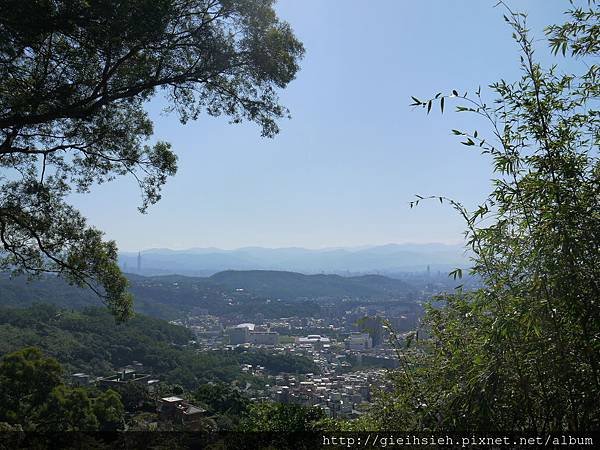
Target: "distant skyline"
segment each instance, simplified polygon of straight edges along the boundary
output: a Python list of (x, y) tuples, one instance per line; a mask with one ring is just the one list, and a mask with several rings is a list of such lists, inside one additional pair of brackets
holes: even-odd
[[(225, 117), (204, 116), (182, 127), (175, 116), (162, 114), (163, 102), (158, 97), (147, 106), (155, 125), (155, 139), (170, 141), (179, 157), (179, 173), (167, 182), (162, 200), (144, 215), (138, 214), (139, 192), (131, 179), (121, 179), (93, 188), (92, 194), (72, 195), (72, 201), (93, 224), (106, 232), (106, 238), (116, 240), (121, 251), (161, 248), (182, 249), (198, 247), (236, 248), (249, 246), (321, 248), (387, 244), (391, 242), (438, 243), (461, 243), (464, 226), (452, 209), (434, 202), (410, 209), (408, 204), (416, 194), (447, 195), (473, 208), (490, 191), (490, 160), (460, 145), (450, 132), (452, 128), (478, 129), (485, 134), (485, 127), (472, 116), (454, 114), (450, 102), (443, 117), (437, 112), (427, 115), (408, 106), (412, 95), (423, 97), (454, 89), (473, 92), (480, 84), (491, 102), (493, 98), (485, 86), (501, 78), (515, 81), (519, 76), (517, 48), (499, 8), (493, 8), (495, 1), (441, 1), (405, 2), (382, 0), (367, 3), (353, 0), (280, 0), (276, 7), (281, 19), (288, 21), (307, 50), (297, 78), (281, 95), (281, 102), (289, 108), (293, 119), (280, 121), (281, 133), (273, 139), (260, 138), (260, 129), (253, 124), (230, 125)], [(542, 62), (550, 62), (549, 51), (543, 37), (543, 26), (562, 21), (569, 2), (511, 1), (513, 8), (527, 12)]]
[(141, 252), (121, 252), (119, 262), (123, 268), (137, 267), (135, 273), (147, 275), (173, 274), (184, 275), (205, 275), (227, 270), (279, 270), (306, 273), (368, 273), (424, 271), (433, 268), (437, 270), (448, 271), (456, 267), (468, 267), (469, 256), (460, 247), (438, 244), (389, 244), (382, 246), (368, 246), (345, 248), (308, 249), (299, 247), (283, 248), (248, 247), (230, 250), (213, 248), (198, 248), (181, 250), (163, 249), (148, 249)]

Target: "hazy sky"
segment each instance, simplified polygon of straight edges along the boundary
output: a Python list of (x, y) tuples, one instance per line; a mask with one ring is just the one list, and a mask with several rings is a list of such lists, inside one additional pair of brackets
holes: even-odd
[[(148, 105), (155, 124), (155, 138), (171, 142), (179, 157), (179, 173), (166, 184), (162, 200), (144, 215), (138, 214), (139, 192), (131, 180), (121, 180), (94, 188), (91, 194), (75, 196), (73, 201), (94, 225), (104, 229), (108, 238), (116, 240), (121, 250), (135, 250), (156, 247), (183, 248), (212, 246), (230, 248), (250, 245), (323, 247), (404, 242), (461, 242), (463, 226), (452, 210), (436, 202), (411, 210), (407, 204), (417, 194), (446, 195), (474, 206), (490, 188), (490, 160), (463, 146), (449, 133), (452, 128), (480, 129), (474, 117), (456, 114), (448, 103), (446, 114), (425, 114), (408, 106), (411, 95), (426, 97), (439, 91), (473, 91), (501, 78), (513, 80), (519, 76), (516, 46), (498, 8), (493, 8), (494, 0), (430, 1), (386, 0), (280, 0), (276, 7), (281, 17), (290, 23), (307, 50), (296, 80), (281, 95), (282, 102), (291, 110), (292, 119), (280, 121), (281, 133), (273, 139), (261, 138), (259, 128), (253, 124), (229, 125), (226, 118), (203, 117), (182, 127), (174, 116), (162, 116), (160, 99)], [(529, 23), (538, 40), (539, 55), (548, 60), (542, 29), (545, 25), (560, 22), (568, 1), (514, 0), (511, 5), (529, 13)]]

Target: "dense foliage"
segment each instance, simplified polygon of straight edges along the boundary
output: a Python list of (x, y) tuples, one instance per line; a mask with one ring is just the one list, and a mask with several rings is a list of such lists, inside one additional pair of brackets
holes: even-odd
[[(276, 318), (290, 316), (311, 317), (319, 314), (320, 308), (316, 302), (299, 300), (291, 301), (272, 300), (260, 297), (249, 291), (242, 293), (202, 278), (174, 276), (164, 277), (141, 277), (129, 274), (130, 290), (136, 299), (135, 311), (144, 314), (163, 319), (175, 319), (199, 309), (204, 309), (210, 314), (226, 317), (238, 317), (248, 320), (258, 314), (265, 318)], [(88, 290), (69, 285), (62, 279), (52, 276), (43, 276), (38, 279), (28, 281), (26, 277), (10, 277), (4, 273), (0, 273), (0, 304), (10, 306), (26, 306), (36, 303), (49, 303), (64, 308), (80, 309), (95, 305), (97, 301), (95, 294)]]
[(300, 433), (318, 430), (318, 421), (325, 419), (325, 414), (320, 408), (314, 407), (306, 407), (294, 404), (270, 403), (256, 403), (251, 405), (248, 414), (242, 421), (240, 428), (241, 431), (250, 432), (273, 432), (285, 434), (286, 433)]
[(142, 195), (141, 212), (160, 199), (162, 185), (177, 171), (177, 158), (167, 142), (150, 143), (154, 127), (143, 107), (160, 89), (170, 111), (175, 112), (183, 123), (204, 113), (227, 116), (234, 122), (249, 120), (259, 124), (265, 137), (278, 132), (276, 120), (287, 115), (286, 109), (279, 104), (277, 92), (294, 79), (303, 50), (288, 24), (279, 20), (272, 7), (273, 0), (192, 0), (62, 1), (8, 0), (0, 3), (0, 239), (0, 269), (28, 273), (53, 272), (80, 286), (87, 286), (99, 294), (117, 317), (124, 319), (131, 315), (132, 298), (127, 292), (127, 281), (118, 269), (116, 243), (103, 240), (103, 232), (87, 225), (85, 218), (64, 199), (73, 191), (88, 192), (93, 185), (129, 174), (137, 181)]
[(26, 348), (4, 356), (0, 362), (0, 423), (5, 423), (14, 430), (56, 431), (106, 431), (122, 429), (124, 425), (124, 409), (119, 395), (111, 390), (102, 392), (91, 389), (67, 387), (62, 381), (62, 368), (55, 359), (44, 357), (38, 349)]
[(32, 346), (42, 349), (44, 353), (58, 359), (68, 372), (83, 372), (97, 376), (111, 375), (114, 370), (136, 361), (143, 364), (144, 370), (169, 383), (182, 385), (185, 389), (194, 389), (203, 383), (213, 381), (246, 383), (246, 381), (255, 382), (254, 378), (241, 372), (241, 364), (263, 365), (268, 372), (317, 372), (314, 362), (300, 356), (272, 355), (266, 352), (249, 350), (200, 352), (188, 344), (192, 337), (188, 329), (138, 314), (126, 323), (116, 323), (113, 317), (103, 309), (90, 308), (80, 312), (59, 309), (53, 306), (41, 304), (22, 309), (0, 308), (0, 355)]
[(246, 364), (263, 366), (267, 370), (273, 374), (283, 373), (296, 373), (300, 374), (313, 373), (319, 373), (319, 370), (312, 360), (307, 358), (289, 354), (273, 354), (267, 351), (262, 351), (243, 351), (238, 353), (238, 360), (243, 363)]
[(361, 298), (378, 299), (410, 297), (415, 291), (414, 287), (405, 281), (378, 275), (370, 275), (347, 277), (330, 274), (322, 274), (306, 275), (301, 273), (281, 271), (258, 270), (238, 271), (229, 270), (214, 274), (209, 279), (222, 285), (232, 288), (243, 288), (263, 297), (274, 299), (294, 300), (301, 298), (316, 298), (321, 297), (344, 298)]
[[(473, 272), (482, 278), (485, 287), (472, 292), (457, 291), (455, 295), (445, 296), (443, 308), (430, 308), (426, 321), (432, 339), (400, 357), (404, 369), (396, 373), (396, 394), (382, 399), (370, 427), (429, 430), (580, 431), (600, 430), (600, 303), (600, 162), (598, 157), (600, 113), (597, 109), (599, 67), (592, 59), (583, 76), (567, 74), (555, 67), (545, 70), (534, 58), (533, 44), (526, 27), (526, 15), (508, 10), (506, 18), (521, 49), (522, 78), (514, 83), (501, 81), (490, 86), (497, 98), (490, 106), (482, 98), (480, 90), (473, 96), (456, 92), (424, 101), (415, 98), (415, 105), (429, 109), (438, 101), (443, 112), (444, 99), (459, 98), (458, 111), (476, 114), (489, 122), (493, 136), (487, 138), (475, 131), (454, 131), (467, 147), (477, 149), (491, 157), (495, 176), (493, 193), (472, 213), (460, 204), (447, 198), (467, 222), (467, 243), (474, 254)], [(586, 8), (573, 8), (570, 23), (548, 28), (552, 50), (584, 57), (597, 57), (600, 46), (597, 32), (600, 13), (594, 0)]]
[(195, 403), (204, 406), (210, 415), (215, 418), (216, 425), (219, 430), (235, 430), (239, 425), (240, 421), (247, 413), (250, 406), (250, 399), (237, 389), (232, 389), (231, 386), (220, 383), (203, 384), (195, 392), (193, 396)]
[(266, 297), (260, 292), (249, 289), (241, 292), (236, 290), (239, 286), (231, 286), (223, 284), (213, 278), (187, 277), (177, 276), (139, 277), (131, 276), (132, 291), (140, 302), (140, 306), (147, 310), (150, 314), (163, 316), (177, 312), (177, 317), (181, 317), (183, 311), (193, 311), (195, 307), (205, 309), (211, 314), (222, 316), (236, 316), (243, 320), (248, 320), (258, 314), (268, 318), (276, 318), (296, 315), (308, 317), (316, 315), (319, 311), (319, 306), (313, 301), (280, 300)]

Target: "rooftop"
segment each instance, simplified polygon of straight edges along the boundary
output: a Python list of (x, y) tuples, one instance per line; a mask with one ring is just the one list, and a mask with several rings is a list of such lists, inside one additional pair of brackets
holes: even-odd
[(179, 402), (183, 401), (183, 399), (179, 397), (175, 396), (169, 396), (171, 397), (167, 397), (161, 398), (162, 401), (170, 403)]

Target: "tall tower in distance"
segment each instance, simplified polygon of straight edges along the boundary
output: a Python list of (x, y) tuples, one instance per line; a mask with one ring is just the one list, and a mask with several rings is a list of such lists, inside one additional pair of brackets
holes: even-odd
[(137, 273), (140, 274), (141, 272), (141, 252), (138, 252), (137, 261)]

